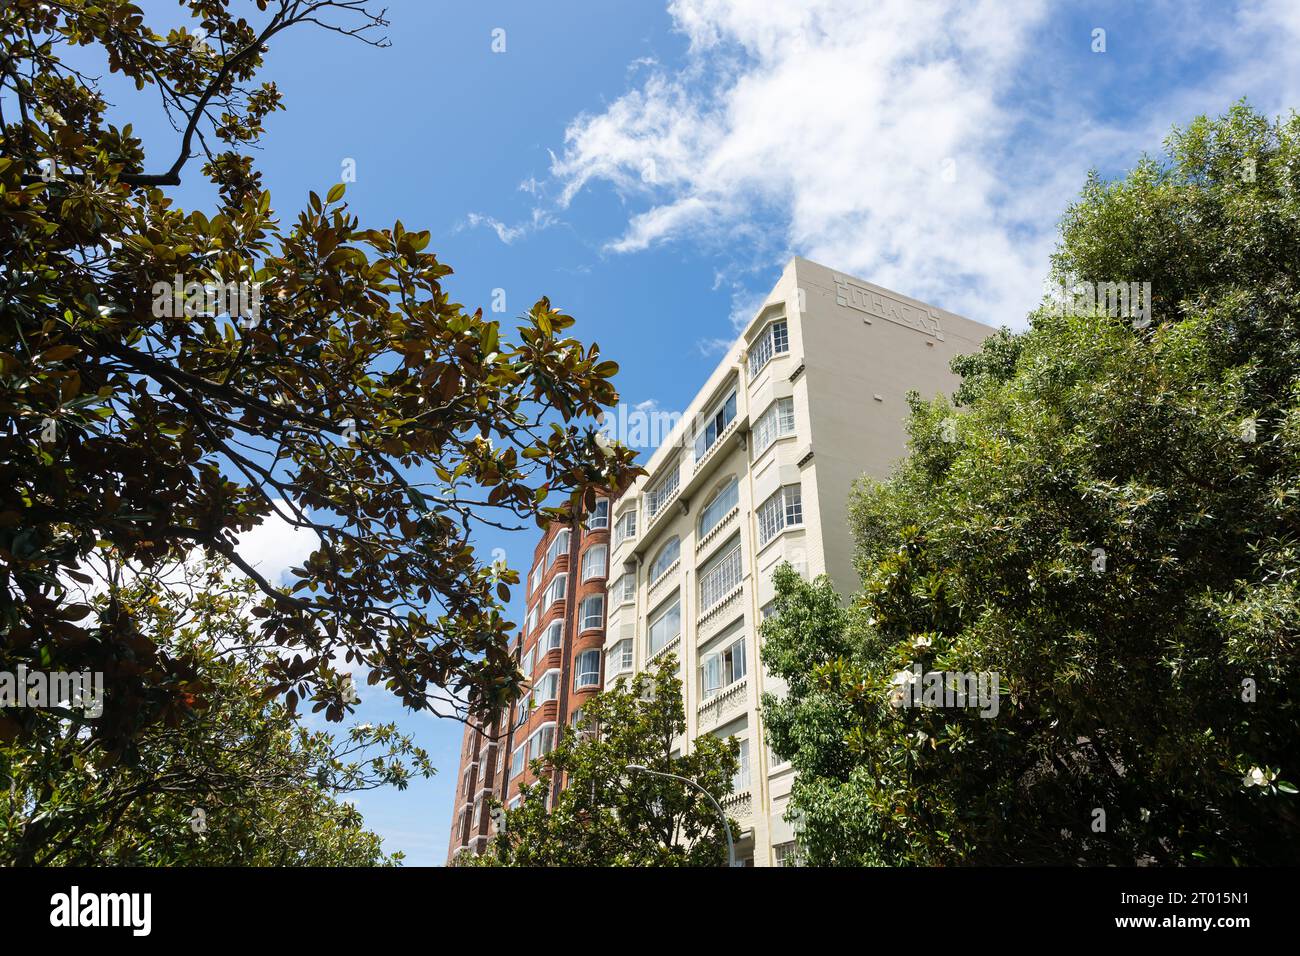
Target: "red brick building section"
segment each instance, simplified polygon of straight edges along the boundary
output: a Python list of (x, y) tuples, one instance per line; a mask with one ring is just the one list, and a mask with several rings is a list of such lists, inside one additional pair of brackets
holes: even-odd
[[(494, 830), (491, 808), (493, 798), (508, 806), (518, 801), (520, 787), (535, 780), (528, 766), (532, 759), (551, 750), (562, 727), (571, 727), (583, 702), (602, 688), (610, 540), (610, 499), (601, 498), (587, 519), (585, 528), (579, 523), (550, 525), (537, 544), (525, 584), (525, 622), (513, 648), (531, 692), (489, 724), (467, 723), (463, 739), (447, 861), (462, 852), (481, 853)], [(563, 782), (555, 779), (553, 797)]]

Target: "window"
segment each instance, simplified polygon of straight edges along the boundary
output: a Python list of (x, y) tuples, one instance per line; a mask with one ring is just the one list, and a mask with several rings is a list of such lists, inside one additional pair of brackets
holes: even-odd
[(600, 682), (600, 670), (601, 652), (595, 648), (581, 652), (578, 656), (574, 686), (575, 690), (585, 687), (598, 686)]
[(601, 544), (589, 547), (582, 557), (582, 580), (584, 581), (605, 576), (607, 572), (608, 558), (608, 549), (606, 545)]
[(615, 526), (613, 544), (616, 549), (624, 539), (635, 538), (637, 533), (636, 523), (638, 519), (634, 508), (623, 513), (618, 519)]
[(681, 635), (680, 593), (657, 612), (650, 621), (648, 634), (650, 654), (655, 654), (673, 640)]
[(653, 583), (659, 580), (678, 559), (680, 554), (680, 542), (677, 537), (673, 537), (660, 549), (651, 565), (650, 576), (650, 582)]
[(795, 428), (793, 398), (779, 398), (771, 404), (758, 419), (753, 428), (753, 453), (755, 458), (773, 444), (777, 439), (794, 433)]
[(526, 695), (515, 704), (516, 714), (515, 729), (521, 727), (527, 720), (531, 712), (531, 696)]
[(548, 627), (540, 639), (536, 649), (539, 657), (547, 652), (560, 648), (562, 643), (563, 621), (554, 621)]
[(531, 634), (537, 623), (538, 610), (536, 605), (528, 611), (526, 619), (525, 634)]
[(567, 574), (563, 573), (556, 576), (548, 587), (543, 606), (549, 607), (552, 604), (558, 601), (563, 600), (567, 592)]
[(535, 597), (537, 591), (541, 584), (545, 568), (540, 562), (533, 570), (530, 579), (530, 595)]
[(546, 563), (546, 567), (549, 569), (556, 559), (568, 553), (570, 540), (570, 531), (567, 529), (562, 529), (556, 535), (548, 549)]
[(508, 810), (516, 810), (520, 805), (522, 801), (522, 795), (517, 795), (509, 801), (507, 806)]
[(748, 354), (749, 366), (749, 375), (751, 379), (776, 355), (787, 353), (789, 349), (788, 338), (788, 328), (786, 320), (780, 320), (770, 324), (751, 347)]
[(784, 528), (802, 524), (801, 490), (799, 485), (790, 485), (780, 489), (765, 501), (760, 507), (757, 514), (760, 546), (765, 544)]
[(560, 670), (549, 670), (535, 683), (532, 695), (532, 704), (537, 706), (558, 698)]
[(702, 694), (706, 699), (746, 676), (746, 653), (744, 637), (742, 636), (726, 646), (720, 651), (704, 655), (701, 665)]
[(610, 502), (609, 499), (598, 499), (594, 508), (588, 516), (588, 526), (589, 530), (604, 529), (608, 527)]
[(801, 865), (799, 852), (795, 841), (788, 841), (773, 846), (775, 865), (782, 867), (793, 867)]
[(734, 389), (704, 420), (703, 428), (697, 432), (695, 440), (695, 457), (697, 461), (702, 458), (736, 417), (736, 393)]
[(750, 785), (749, 750), (749, 742), (746, 738), (738, 741), (740, 749), (738, 770), (733, 778), (733, 792), (740, 792), (748, 789)]
[(526, 745), (522, 745), (516, 748), (512, 754), (510, 774), (509, 779), (512, 780), (523, 772), (526, 760)]
[(529, 739), (527, 746), (529, 760), (537, 759), (551, 751), (554, 745), (555, 724), (547, 724), (537, 730)]
[(613, 644), (607, 652), (607, 673), (612, 674), (630, 672), (633, 666), (633, 648), (631, 639), (626, 639)]
[(636, 579), (634, 573), (625, 573), (616, 580), (610, 591), (611, 601), (618, 604), (632, 603), (635, 599)]
[(699, 537), (703, 537), (725, 517), (738, 503), (739, 487), (737, 479), (733, 477), (723, 488), (719, 490), (710, 502), (701, 512), (699, 523)]
[(597, 629), (604, 625), (604, 594), (595, 594), (584, 598), (580, 606), (579, 624), (580, 630)]
[(738, 536), (734, 543), (726, 548), (721, 555), (710, 560), (699, 572), (699, 580), (700, 612), (706, 612), (712, 609), (740, 586), (742, 579), (742, 567), (740, 541)]
[(670, 470), (657, 484), (654, 488), (646, 493), (647, 508), (649, 517), (653, 518), (673, 496), (677, 491), (679, 484), (679, 469), (678, 464), (674, 463)]

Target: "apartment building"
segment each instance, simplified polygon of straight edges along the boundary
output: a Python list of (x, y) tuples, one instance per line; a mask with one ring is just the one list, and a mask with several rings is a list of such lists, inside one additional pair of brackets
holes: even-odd
[(756, 632), (773, 599), (772, 571), (785, 560), (808, 577), (826, 573), (845, 597), (857, 588), (846, 504), (851, 486), (863, 473), (884, 478), (905, 451), (906, 393), (952, 393), (959, 381), (948, 368), (952, 356), (974, 352), (993, 329), (802, 258), (794, 258), (736, 343), (687, 407), (679, 425), (645, 465), (649, 472), (613, 504), (604, 685), (674, 653), (684, 688), (688, 726), (681, 748), (702, 733), (739, 738), (742, 765), (725, 808), (744, 830), (737, 855), (751, 865), (778, 865), (792, 852), (794, 835), (783, 817), (792, 781), (790, 765), (777, 762), (764, 743), (758, 702), (763, 691), (784, 692), (782, 682), (762, 672)]
[[(449, 863), (460, 852), (481, 853), (494, 830), (490, 807), (493, 798), (510, 808), (518, 804), (521, 786), (534, 781), (529, 762), (553, 749), (559, 728), (574, 723), (584, 700), (601, 689), (609, 550), (609, 498), (599, 498), (584, 521), (550, 525), (537, 543), (525, 584), (526, 618), (513, 649), (532, 691), (506, 711), (485, 721), (470, 720), (464, 730), (448, 857)], [(551, 785), (557, 789), (563, 782), (557, 779)]]

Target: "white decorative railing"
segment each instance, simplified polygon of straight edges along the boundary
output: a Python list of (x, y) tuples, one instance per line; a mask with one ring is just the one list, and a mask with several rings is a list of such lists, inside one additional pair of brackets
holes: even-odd
[(652, 519), (662, 511), (678, 493), (680, 485), (680, 468), (675, 467), (670, 475), (666, 477), (651, 491), (646, 494), (646, 505), (649, 519)]
[(681, 636), (679, 633), (658, 650), (652, 653), (647, 662), (653, 662), (668, 653), (676, 649), (681, 644)]
[(739, 513), (739, 505), (734, 507), (725, 515), (707, 532), (697, 541), (697, 554), (705, 548), (710, 543), (717, 538), (720, 533), (729, 526)]
[(650, 585), (647, 594), (648, 597), (652, 597), (659, 590), (663, 583), (669, 580), (675, 580), (675, 575), (680, 566), (680, 557), (669, 565)]
[(722, 602), (741, 585), (743, 575), (740, 544), (739, 541), (708, 570), (699, 577), (701, 618), (705, 616)]
[(727, 425), (708, 448), (694, 461), (693, 471), (698, 472), (702, 466), (706, 463), (725, 442), (730, 435), (736, 428), (740, 416), (736, 416)]
[(720, 721), (723, 717), (743, 706), (747, 684), (747, 677), (743, 677), (713, 695), (699, 705), (697, 709), (697, 717), (702, 730), (706, 724), (712, 724)]

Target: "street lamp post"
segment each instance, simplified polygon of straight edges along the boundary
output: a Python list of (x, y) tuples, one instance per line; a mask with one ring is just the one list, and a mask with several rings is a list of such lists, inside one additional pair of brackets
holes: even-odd
[(713, 805), (717, 811), (722, 822), (727, 841), (728, 853), (728, 868), (737, 866), (729, 822), (721, 806), (711, 793), (697, 782), (687, 777), (675, 774), (653, 770), (641, 765), (629, 764), (625, 769), (633, 771), (638, 771), (680, 781), (690, 785), (703, 794)]

